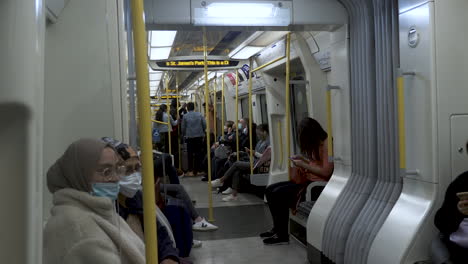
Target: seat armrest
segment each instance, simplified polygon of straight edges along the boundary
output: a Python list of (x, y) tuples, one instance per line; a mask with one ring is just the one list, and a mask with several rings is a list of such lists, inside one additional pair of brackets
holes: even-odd
[(307, 186), (306, 197), (306, 201), (310, 201), (311, 199), (311, 191), (313, 187), (322, 186), (326, 186), (327, 182), (325, 181), (315, 181), (311, 183)]

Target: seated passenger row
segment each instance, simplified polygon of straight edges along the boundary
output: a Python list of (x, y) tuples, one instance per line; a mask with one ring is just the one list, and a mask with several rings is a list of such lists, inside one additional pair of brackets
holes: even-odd
[[(47, 176), (48, 187), (54, 196), (51, 216), (44, 230), (44, 263), (145, 263), (143, 236), (143, 220), (140, 163), (135, 151), (126, 145), (105, 137), (107, 143), (92, 139), (81, 139), (71, 144), (65, 152), (48, 171)], [(155, 188), (158, 202), (170, 215), (171, 204), (168, 203), (170, 195), (174, 195), (172, 209), (177, 214), (187, 214), (189, 230), (216, 230), (217, 228), (198, 215), (189, 196), (181, 185), (167, 184), (159, 184), (159, 180), (163, 175), (163, 158), (155, 163), (156, 184)], [(175, 247), (182, 248), (181, 244), (187, 237), (187, 230), (171, 230), (171, 226), (183, 228), (183, 225), (167, 219), (158, 208), (158, 253), (161, 263), (189, 263), (184, 259), (179, 257), (181, 252)], [(183, 256), (188, 256), (191, 246), (185, 246)], [(165, 190), (166, 199), (162, 199), (161, 189)], [(118, 199), (117, 207), (114, 201)], [(191, 235), (189, 243), (192, 244)], [(119, 214), (127, 220), (122, 219)]]

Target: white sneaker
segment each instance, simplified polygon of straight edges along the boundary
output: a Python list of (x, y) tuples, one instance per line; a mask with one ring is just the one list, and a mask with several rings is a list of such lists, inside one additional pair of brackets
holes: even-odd
[(192, 243), (192, 248), (198, 248), (202, 247), (202, 241), (198, 240), (193, 240)]
[(199, 222), (193, 224), (192, 229), (195, 231), (213, 231), (218, 229), (218, 227), (210, 223), (203, 218), (203, 220)]
[(223, 195), (227, 195), (232, 194), (233, 190), (230, 186), (229, 188), (222, 192)]
[(235, 201), (237, 201), (238, 197), (237, 199), (237, 196), (233, 196), (231, 193), (229, 196), (223, 198), (222, 200), (226, 202)]
[(216, 180), (211, 181), (211, 184), (213, 188), (221, 187), (223, 184), (222, 184), (220, 179), (216, 179)]

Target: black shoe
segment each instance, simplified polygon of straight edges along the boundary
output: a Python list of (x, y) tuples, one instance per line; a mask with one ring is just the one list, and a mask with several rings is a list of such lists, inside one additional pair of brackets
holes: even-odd
[(203, 182), (207, 182), (208, 181), (208, 177), (204, 176), (206, 177), (204, 177), (201, 179)]
[(276, 233), (275, 235), (269, 238), (263, 240), (263, 243), (266, 245), (284, 245), (289, 244), (289, 238), (288, 236), (284, 237), (279, 237)]
[(273, 231), (273, 229), (271, 230), (260, 234), (261, 239), (262, 238), (269, 238), (275, 235), (277, 233)]

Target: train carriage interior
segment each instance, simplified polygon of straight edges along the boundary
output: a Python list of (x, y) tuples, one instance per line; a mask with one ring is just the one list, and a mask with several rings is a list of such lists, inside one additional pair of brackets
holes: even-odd
[(8, 147), (0, 152), (0, 168), (4, 168), (0, 193), (2, 211), (0, 234), (0, 258), (2, 263), (182, 263), (221, 264), (254, 263), (419, 264), (468, 263), (468, 87), (467, 18), (468, 2), (459, 0), (3, 0), (0, 4), (1, 61), (0, 118), (0, 145)]

